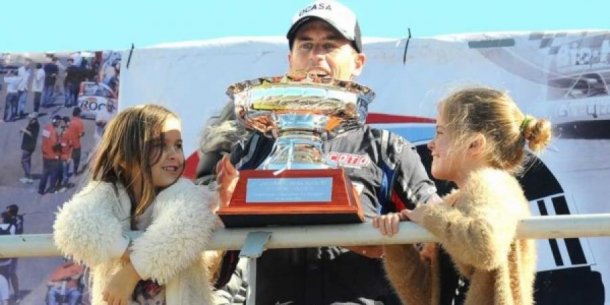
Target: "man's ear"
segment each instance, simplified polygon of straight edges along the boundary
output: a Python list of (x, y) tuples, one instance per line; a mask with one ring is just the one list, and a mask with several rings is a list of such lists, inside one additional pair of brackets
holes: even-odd
[(363, 53), (357, 53), (354, 57), (354, 65), (355, 63), (354, 69), (352, 73), (352, 77), (355, 77), (360, 75), (366, 62), (366, 55)]
[(473, 156), (477, 156), (483, 153), (485, 150), (487, 144), (486, 139), (483, 134), (479, 133), (477, 133), (469, 140), (470, 142), (468, 146), (468, 153)]

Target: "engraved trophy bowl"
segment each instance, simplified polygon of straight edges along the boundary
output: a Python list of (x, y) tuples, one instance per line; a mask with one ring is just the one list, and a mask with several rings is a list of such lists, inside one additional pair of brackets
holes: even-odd
[(336, 80), (331, 78), (305, 79), (298, 81), (283, 77), (275, 77), (259, 78), (238, 83), (229, 87), (226, 93), (234, 99), (236, 116), (241, 124), (248, 128), (257, 130), (265, 135), (276, 139), (271, 155), (257, 168), (270, 170), (291, 169), (320, 169), (336, 167), (333, 162), (325, 158), (322, 152), (322, 138), (327, 136), (329, 132), (339, 133), (345, 125), (364, 124), (369, 104), (375, 95), (371, 89), (353, 82)]

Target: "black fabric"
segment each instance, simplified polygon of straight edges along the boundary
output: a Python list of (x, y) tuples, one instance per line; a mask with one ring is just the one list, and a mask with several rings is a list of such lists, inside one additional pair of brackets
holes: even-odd
[(66, 68), (66, 76), (64, 79), (64, 84), (73, 84), (76, 86), (80, 85), (80, 83), (84, 78), (81, 69), (73, 65), (72, 65)]
[(324, 305), (337, 304), (354, 304), (397, 305), (401, 304), (386, 278), (381, 259), (368, 258), (347, 250), (331, 247), (331, 249), (321, 248), (282, 249), (267, 250), (257, 261), (256, 296), (256, 304)]
[(52, 63), (48, 63), (44, 65), (45, 76), (45, 80), (44, 85), (47, 86), (54, 86), (56, 81), (56, 76), (59, 72), (59, 68), (56, 64)]
[(211, 152), (203, 152), (198, 163), (196, 170), (196, 177), (201, 178), (205, 176), (211, 176), (215, 175), (215, 168), (217, 163), (222, 159), (223, 153), (222, 151), (215, 151)]
[(12, 216), (11, 215), (10, 223), (15, 226), (15, 234), (18, 235), (23, 234), (24, 228), (24, 220), (23, 215), (19, 214), (18, 215)]
[(214, 284), (214, 287), (217, 289), (224, 287), (229, 281), (234, 273), (238, 263), (239, 259), (239, 255), (240, 251), (236, 250), (230, 250), (225, 252), (223, 256), (218, 278)]
[(33, 152), (36, 148), (37, 141), (40, 128), (38, 121), (34, 119), (32, 119), (25, 129), (31, 134), (23, 133), (22, 143), (21, 144), (21, 149), (31, 152)]
[(465, 298), (465, 293), (467, 290), (469, 284), (467, 280), (461, 277), (457, 271), (448, 253), (441, 247), (439, 253), (439, 260), (441, 279), (441, 285), (440, 290), (441, 294), (440, 299), (440, 305), (463, 305)]
[(600, 272), (593, 271), (590, 266), (577, 267), (553, 270), (538, 272), (536, 277), (534, 293), (534, 297), (536, 305), (571, 305), (576, 304), (599, 305), (605, 304), (606, 299), (603, 280)]

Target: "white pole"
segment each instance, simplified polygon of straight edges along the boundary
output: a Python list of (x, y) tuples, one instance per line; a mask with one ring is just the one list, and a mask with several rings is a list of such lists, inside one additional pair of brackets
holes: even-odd
[[(273, 233), (265, 248), (290, 248), (341, 245), (342, 246), (414, 243), (418, 242), (435, 241), (434, 236), (418, 225), (408, 222), (402, 222), (400, 226), (400, 232), (391, 238), (382, 236), (370, 223), (339, 225), (326, 225), (283, 227), (248, 228), (234, 229), (219, 229), (213, 235), (210, 245), (210, 249), (240, 249), (244, 242), (248, 233), (258, 231)], [(564, 216), (539, 216), (522, 220), (519, 225), (517, 233), (518, 237), (538, 239), (580, 237), (591, 237), (610, 236), (610, 214), (583, 214)], [(0, 257), (33, 257), (56, 256), (61, 255), (58, 250), (54, 247), (51, 234), (35, 234), (33, 235), (0, 236)], [(131, 232), (136, 237), (140, 232)]]

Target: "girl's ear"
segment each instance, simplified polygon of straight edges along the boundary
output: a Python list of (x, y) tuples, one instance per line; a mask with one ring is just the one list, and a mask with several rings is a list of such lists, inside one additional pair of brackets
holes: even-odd
[(122, 158), (118, 163), (118, 165), (122, 171), (126, 171), (127, 169), (127, 164), (124, 159), (123, 161)]
[(133, 169), (129, 167), (126, 161), (122, 159), (118, 163), (118, 165), (123, 175), (127, 174), (126, 178), (127, 177), (135, 175), (132, 172)]
[(467, 150), (469, 155), (474, 156), (478, 156), (482, 154), (485, 150), (487, 144), (486, 139), (481, 133), (476, 133), (470, 140), (470, 142)]
[(121, 162), (116, 163), (115, 167), (115, 171), (117, 171), (117, 175), (121, 178), (123, 178), (125, 177), (126, 169), (126, 165), (124, 161), (119, 161)]

